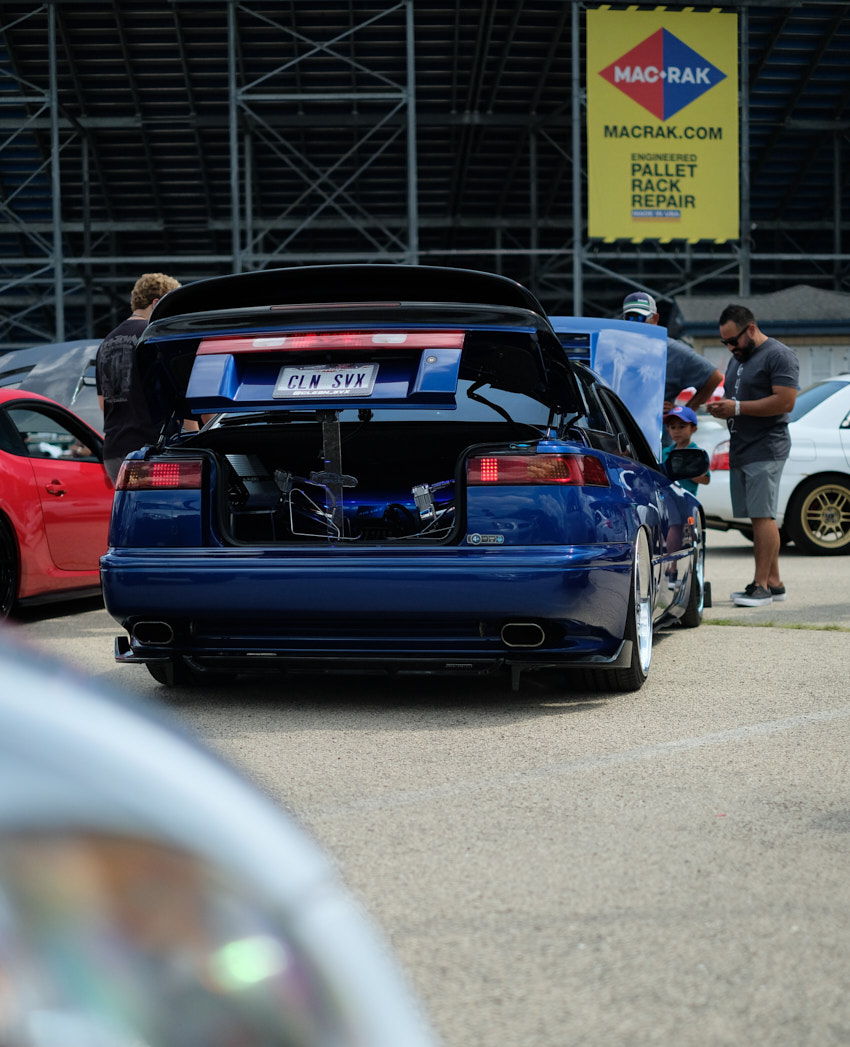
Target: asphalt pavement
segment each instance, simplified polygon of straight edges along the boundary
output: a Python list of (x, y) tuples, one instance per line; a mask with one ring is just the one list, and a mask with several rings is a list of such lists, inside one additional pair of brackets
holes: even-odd
[(706, 578), (711, 582), (712, 606), (704, 615), (704, 621), (789, 628), (808, 626), (850, 628), (850, 556), (816, 557), (800, 554), (791, 544), (780, 552), (780, 570), (787, 592), (786, 600), (755, 609), (733, 605), (729, 594), (741, 590), (753, 579), (752, 543), (735, 531), (728, 532), (709, 530), (707, 534)]

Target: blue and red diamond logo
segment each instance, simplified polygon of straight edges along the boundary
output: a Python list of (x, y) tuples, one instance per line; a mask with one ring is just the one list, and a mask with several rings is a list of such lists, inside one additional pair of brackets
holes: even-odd
[(666, 29), (661, 28), (598, 74), (660, 120), (665, 120), (681, 110), (725, 78), (725, 74)]

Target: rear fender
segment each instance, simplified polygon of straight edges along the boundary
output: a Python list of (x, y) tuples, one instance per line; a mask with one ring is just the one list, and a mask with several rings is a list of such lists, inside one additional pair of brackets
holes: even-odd
[[(210, 544), (212, 512), (211, 491), (216, 490), (217, 467), (214, 454), (193, 451), (193, 457), (203, 457), (206, 461), (204, 486), (199, 489), (115, 490), (109, 533), (109, 548), (181, 548), (196, 549)], [(132, 460), (142, 460), (146, 456), (140, 451), (128, 456)]]

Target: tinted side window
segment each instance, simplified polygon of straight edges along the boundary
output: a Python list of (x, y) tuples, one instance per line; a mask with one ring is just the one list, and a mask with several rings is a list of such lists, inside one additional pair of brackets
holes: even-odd
[(592, 374), (577, 366), (576, 371), (586, 407), (585, 414), (573, 423), (576, 428), (581, 429), (589, 445), (598, 449), (617, 454), (623, 454), (623, 448), (619, 437), (620, 425), (609, 412), (601, 395), (603, 391)]
[(605, 388), (600, 388), (599, 393), (606, 403), (611, 414), (616, 417), (618, 430), (627, 440), (622, 441), (623, 453), (647, 465), (657, 468), (658, 463), (642, 431), (623, 403), (612, 390)]
[(50, 412), (28, 406), (8, 408), (7, 418), (18, 435), (18, 445), (11, 453), (26, 454), (34, 458), (89, 460), (100, 461), (99, 448), (87, 440), (81, 432), (72, 431), (64, 422)]

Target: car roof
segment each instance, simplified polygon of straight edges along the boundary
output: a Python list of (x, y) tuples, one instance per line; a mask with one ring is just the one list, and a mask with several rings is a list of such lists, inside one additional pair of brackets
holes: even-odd
[(48, 397), (41, 394), (24, 389), (8, 389), (0, 388), (0, 403), (5, 404), (18, 400), (27, 401), (40, 401), (55, 406), (64, 406)]
[(8, 352), (0, 356), (0, 388), (23, 388), (38, 392), (72, 411), (98, 431), (103, 428), (103, 417), (94, 389), (94, 362), (100, 341), (91, 338), (40, 345)]

